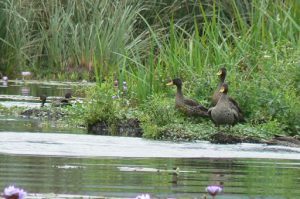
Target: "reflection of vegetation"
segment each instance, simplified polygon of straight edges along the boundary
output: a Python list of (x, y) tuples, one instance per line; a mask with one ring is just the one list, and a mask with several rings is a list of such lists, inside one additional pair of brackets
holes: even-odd
[(289, 162), (293, 161), (287, 161), (283, 163), (279, 163), (263, 161), (263, 163), (259, 163), (255, 161), (252, 161), (245, 170), (245, 182), (244, 186), (248, 187), (248, 191), (250, 195), (255, 195), (272, 196), (277, 197), (281, 196), (287, 198), (294, 198), (296, 194), (291, 191), (297, 182), (294, 181), (295, 167), (290, 166)]
[[(126, 197), (132, 197), (137, 193), (149, 193), (162, 198), (173, 196), (177, 198), (199, 198), (205, 191), (205, 187), (210, 184), (224, 184), (224, 197), (230, 198), (231, 194), (234, 198), (245, 197), (272, 197), (293, 198), (300, 194), (300, 190), (295, 188), (299, 185), (299, 180), (300, 174), (295, 171), (299, 169), (299, 161), (267, 160), (241, 160), (187, 159), (143, 159), (125, 158), (115, 159), (107, 158), (103, 159), (79, 158), (36, 157), (24, 156), (7, 156), (0, 155), (0, 187), (4, 187), (8, 184), (13, 183), (24, 188), (31, 193), (56, 193), (112, 196), (128, 194)], [(180, 173), (175, 177), (173, 174), (160, 172), (126, 172), (118, 170), (120, 166), (156, 168), (157, 169), (170, 169), (179, 167), (181, 171), (190, 171)]]
[[(183, 118), (172, 110), (172, 104), (164, 93), (172, 93), (163, 86), (166, 79), (181, 76), (185, 82), (185, 92), (208, 106), (211, 95), (217, 84), (217, 79), (214, 74), (224, 64), (228, 71), (229, 93), (240, 103), (248, 121), (248, 125), (238, 125), (232, 129), (233, 133), (241, 133), (264, 137), (284, 132), (292, 135), (299, 134), (299, 73), (299, 54), (300, 6), (298, 1), (289, 0), (276, 2), (255, 0), (251, 1), (184, 1), (167, 1), (163, 3), (156, 1), (112, 1), (104, 0), (90, 1), (15, 1), (7, 0), (0, 4), (1, 14), (0, 49), (2, 57), (0, 63), (1, 71), (12, 73), (26, 69), (33, 71), (36, 77), (83, 79), (97, 79), (100, 88), (95, 101), (91, 101), (86, 105), (88, 114), (82, 114), (88, 123), (98, 119), (104, 119), (114, 124), (115, 119), (126, 114), (136, 113), (135, 109), (141, 107), (141, 119), (146, 137), (161, 138), (166, 135), (176, 138), (184, 132), (195, 137), (205, 138), (212, 129), (212, 125)], [(110, 99), (112, 79), (126, 80), (129, 88), (127, 96), (116, 102)], [(122, 99), (130, 103), (123, 104)]]

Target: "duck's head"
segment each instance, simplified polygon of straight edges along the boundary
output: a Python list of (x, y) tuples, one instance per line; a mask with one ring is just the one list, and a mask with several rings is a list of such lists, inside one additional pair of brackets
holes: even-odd
[(65, 95), (65, 98), (68, 99), (72, 98), (72, 96), (71, 92), (67, 92)]
[(227, 72), (226, 68), (222, 67), (223, 68), (220, 68), (217, 74), (218, 75), (220, 79), (224, 81), (226, 76)]
[(223, 83), (219, 91), (221, 93), (227, 94), (228, 90), (228, 84), (227, 83)]
[(182, 85), (182, 80), (180, 78), (176, 78), (172, 80), (165, 85), (171, 86), (169, 85), (176, 85), (177, 87), (181, 87)]

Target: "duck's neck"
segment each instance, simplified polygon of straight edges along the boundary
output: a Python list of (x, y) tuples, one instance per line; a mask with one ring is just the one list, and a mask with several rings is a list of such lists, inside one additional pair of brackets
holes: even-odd
[(223, 86), (222, 85), (225, 81), (226, 76), (225, 75), (221, 75), (220, 78), (219, 87)]
[(181, 85), (178, 85), (177, 88), (176, 98), (181, 99), (183, 98), (182, 87)]
[(228, 95), (227, 97), (227, 93), (221, 93), (221, 95), (219, 99), (218, 103), (221, 102), (223, 103), (227, 101)]

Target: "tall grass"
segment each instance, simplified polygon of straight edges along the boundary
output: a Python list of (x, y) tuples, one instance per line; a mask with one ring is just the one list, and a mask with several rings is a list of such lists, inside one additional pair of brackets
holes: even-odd
[[(210, 97), (217, 84), (216, 72), (222, 65), (228, 69), (228, 76), (227, 80), (230, 84), (230, 95), (238, 100), (250, 123), (257, 124), (275, 120), (284, 129), (289, 129), (292, 133), (299, 132), (299, 124), (298, 126), (300, 108), (299, 97), (299, 55), (300, 51), (299, 28), (299, 3), (294, 1), (279, 2), (275, 4), (269, 1), (253, 1), (247, 4), (246, 10), (244, 14), (235, 0), (226, 5), (216, 1), (206, 10), (199, 0), (199, 8), (201, 12), (201, 17), (194, 17), (194, 31), (188, 31), (181, 25), (170, 18), (168, 30), (156, 30), (148, 24), (149, 32), (151, 33), (153, 50), (150, 50), (146, 60), (139, 61), (136, 57), (141, 57), (138, 50), (134, 57), (136, 67), (134, 71), (135, 83), (145, 89), (136, 88), (134, 92), (140, 92), (140, 100), (144, 100), (148, 92), (149, 96), (153, 93), (145, 91), (166, 92), (164, 87), (163, 80), (179, 76), (184, 80), (187, 94), (195, 96), (206, 105), (210, 105)], [(228, 11), (232, 11), (230, 17), (224, 17)], [(153, 55), (158, 52), (153, 62)]]
[(283, 128), (299, 132), (299, 97), (300, 13), (300, 3), (294, 0), (278, 1), (259, 0), (227, 1), (213, 0), (199, 1), (151, 1), (131, 0), (123, 1), (95, 0), (77, 1), (45, 0), (41, 1), (5, 0), (0, 3), (0, 38), (1, 70), (10, 73), (26, 69), (33, 70), (36, 77), (61, 79), (68, 78), (77, 79), (96, 79), (100, 84), (104, 80), (111, 83), (115, 79), (127, 81), (129, 88), (128, 96), (138, 103), (142, 103), (154, 94), (159, 94), (173, 91), (167, 90), (164, 85), (167, 79), (179, 76), (184, 80), (185, 93), (197, 98), (206, 105), (210, 105), (210, 97), (217, 84), (216, 72), (222, 65), (228, 69), (229, 92), (241, 105), (250, 121), (254, 124), (271, 121), (278, 122)]
[[(1, 36), (1, 46), (0, 51), (4, 55), (1, 64), (1, 68), (9, 72), (7, 69), (18, 67), (17, 70), (32, 69), (37, 77), (65, 78), (71, 75), (62, 74), (65, 72), (76, 74), (76, 78), (90, 78), (86, 75), (82, 77), (82, 74), (92, 74), (96, 70), (105, 76), (109, 75), (111, 71), (117, 71), (121, 58), (118, 54), (124, 54), (134, 46), (137, 50), (138, 45), (142, 41), (139, 36), (133, 38), (134, 28), (136, 16), (143, 8), (139, 2), (131, 1), (111, 1), (107, 0), (69, 1), (54, 0), (32, 1), (22, 1), (6, 0), (1, 3), (0, 7), (2, 16), (1, 21), (3, 29)], [(55, 70), (57, 73), (50, 73)]]

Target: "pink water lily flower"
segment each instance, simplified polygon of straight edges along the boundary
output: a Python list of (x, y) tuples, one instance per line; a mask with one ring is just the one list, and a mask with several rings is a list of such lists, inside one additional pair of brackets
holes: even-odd
[(134, 199), (151, 199), (150, 195), (148, 194), (141, 194), (143, 195), (139, 195)]
[(213, 195), (213, 198), (218, 194), (221, 192), (222, 192), (223, 188), (221, 186), (215, 185), (211, 185), (207, 187), (206, 190), (212, 197)]
[(8, 187), (7, 187), (4, 189), (3, 196), (5, 199), (24, 199), (26, 197), (27, 193), (22, 189), (15, 187), (13, 185)]

